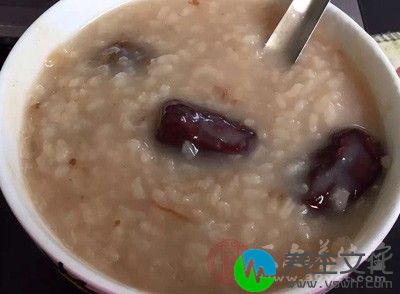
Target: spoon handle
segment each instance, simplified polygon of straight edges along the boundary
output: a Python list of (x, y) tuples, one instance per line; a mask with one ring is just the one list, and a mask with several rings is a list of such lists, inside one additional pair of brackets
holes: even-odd
[(272, 56), (274, 60), (278, 59), (278, 62), (282, 62), (289, 66), (295, 63), (311, 36), (330, 0), (293, 0), (287, 11), (267, 42), (264, 51), (264, 56)]

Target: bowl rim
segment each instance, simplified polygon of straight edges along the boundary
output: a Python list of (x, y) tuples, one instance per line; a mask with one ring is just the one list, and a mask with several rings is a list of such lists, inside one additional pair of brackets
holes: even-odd
[[(6, 201), (21, 225), (35, 243), (41, 248), (54, 260), (62, 262), (66, 270), (71, 273), (76, 277), (88, 283), (88, 288), (105, 293), (142, 293), (141, 290), (132, 287), (119, 282), (103, 274), (78, 257), (67, 249), (62, 247), (49, 237), (39, 225), (32, 221), (31, 215), (27, 212), (26, 208), (20, 205), (16, 200), (19, 196), (16, 192), (10, 180), (13, 177), (6, 168), (0, 168), (0, 185)], [(395, 70), (390, 62), (377, 43), (357, 23), (341, 10), (332, 4), (329, 4), (327, 10), (331, 13), (339, 20), (349, 27), (359, 35), (362, 41), (372, 49), (376, 58), (380, 60), (393, 79), (393, 83), (400, 94), (400, 83)], [(3, 87), (7, 88), (7, 84), (4, 78), (5, 74), (12, 65), (10, 61), (15, 54), (15, 48), (19, 48), (25, 46), (27, 38), (36, 27), (39, 20), (46, 18), (54, 13), (64, 5), (72, 0), (61, 0), (52, 6), (33, 23), (20, 38), (12, 50), (4, 63), (0, 73), (0, 91)], [(371, 241), (364, 245), (368, 254), (372, 253), (378, 246), (389, 232), (396, 221), (400, 212), (400, 202), (395, 208), (395, 212), (387, 216), (385, 225), (378, 229), (378, 233)], [(309, 293), (311, 289), (287, 289), (278, 292), (284, 292)], [(0, 166), (5, 166), (6, 162), (4, 158), (4, 147), (0, 148)], [(0, 138), (3, 137), (4, 127), (3, 117), (0, 117)], [(328, 290), (326, 287), (312, 292), (324, 292)], [(335, 275), (335, 279), (340, 280), (346, 275)], [(118, 0), (120, 4), (137, 1)], [(112, 11), (115, 8), (110, 8), (104, 12)], [(55, 48), (60, 44), (55, 44)]]

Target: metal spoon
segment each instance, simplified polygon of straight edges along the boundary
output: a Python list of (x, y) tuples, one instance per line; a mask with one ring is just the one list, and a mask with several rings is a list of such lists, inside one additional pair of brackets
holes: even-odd
[(330, 0), (293, 0), (287, 11), (267, 42), (264, 51), (264, 56), (286, 66), (290, 66), (296, 62), (311, 36), (317, 25)]

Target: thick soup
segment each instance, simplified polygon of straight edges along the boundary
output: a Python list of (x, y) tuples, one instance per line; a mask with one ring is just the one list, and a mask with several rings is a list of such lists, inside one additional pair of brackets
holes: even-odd
[[(283, 14), (267, 0), (148, 0), (134, 2), (103, 16), (83, 29), (74, 39), (58, 48), (48, 59), (34, 89), (26, 115), (23, 153), (26, 178), (36, 207), (55, 234), (70, 250), (95, 268), (126, 284), (151, 292), (168, 293), (243, 293), (237, 285), (226, 286), (214, 279), (207, 266), (209, 250), (224, 239), (236, 240), (251, 248), (264, 247), (275, 257), (280, 273), (284, 256), (294, 245), (311, 253), (318, 253), (321, 240), (328, 240), (332, 252), (348, 247), (368, 215), (378, 188), (374, 181), (381, 167), (375, 140), (384, 142), (384, 135), (373, 95), (361, 75), (337, 46), (324, 39), (323, 27), (319, 28), (296, 65), (287, 70), (268, 64), (262, 56), (262, 47)], [(340, 173), (358, 167), (336, 164), (333, 158), (336, 150), (343, 150), (343, 160), (373, 168), (373, 173), (359, 177), (361, 182), (353, 183), (352, 172)], [(200, 128), (199, 117), (207, 122), (207, 134), (183, 132)], [(212, 124), (219, 119), (235, 130), (225, 130)], [(242, 138), (251, 134), (252, 146), (243, 145)], [(194, 125), (186, 128), (188, 116)], [(227, 140), (234, 145), (220, 145)]]

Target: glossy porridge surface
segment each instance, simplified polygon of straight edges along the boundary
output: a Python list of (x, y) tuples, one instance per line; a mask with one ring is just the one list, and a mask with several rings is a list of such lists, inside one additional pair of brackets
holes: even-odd
[[(265, 63), (260, 55), (262, 46), (279, 19), (280, 12), (267, 0), (178, 1), (147, 0), (128, 5), (100, 18), (86, 28), (72, 41), (63, 45), (50, 56), (34, 89), (26, 117), (23, 152), (25, 172), (35, 205), (56, 234), (68, 248), (96, 268), (125, 283), (150, 291), (170, 293), (234, 293), (238, 288), (226, 287), (214, 281), (207, 270), (207, 255), (212, 246), (225, 239), (234, 239), (252, 247), (267, 246), (279, 263), (292, 246), (299, 246), (309, 252), (318, 252), (320, 241), (329, 239), (329, 245), (333, 252), (347, 246), (361, 227), (373, 202), (364, 197), (352, 205), (348, 213), (337, 216), (310, 216), (298, 195), (307, 188), (298, 178), (307, 167), (307, 156), (325, 141), (332, 131), (354, 125), (362, 126), (375, 137), (381, 138), (383, 133), (373, 97), (363, 79), (339, 49), (324, 39), (322, 27), (313, 38), (298, 63), (286, 72)], [(181, 152), (162, 146), (154, 140), (155, 128), (161, 104), (172, 97), (217, 111), (254, 129), (259, 137), (256, 149), (248, 155), (202, 155), (198, 158), (188, 160)], [(142, 58), (140, 64), (131, 62), (127, 57), (104, 61), (104, 50), (121, 41), (138, 46)]]

